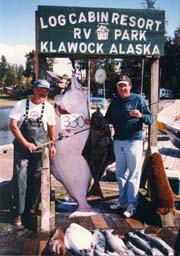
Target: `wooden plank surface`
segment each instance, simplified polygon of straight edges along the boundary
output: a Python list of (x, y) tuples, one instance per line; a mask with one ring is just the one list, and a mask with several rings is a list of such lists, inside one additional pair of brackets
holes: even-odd
[[(144, 210), (146, 206), (143, 207), (135, 218), (126, 219), (118, 212), (109, 211), (109, 206), (112, 202), (117, 200), (118, 194), (118, 190), (117, 183), (103, 182), (101, 184), (103, 189), (104, 199), (89, 199), (94, 207), (99, 209), (99, 213), (95, 216), (70, 219), (69, 218), (70, 211), (61, 211), (56, 209), (55, 225), (60, 227), (65, 231), (70, 223), (74, 222), (79, 224), (90, 230), (101, 228), (111, 228), (117, 231), (117, 232), (122, 238), (126, 232), (141, 228), (145, 228), (145, 231), (153, 235), (159, 236), (170, 245), (174, 246), (175, 241), (180, 224), (180, 204), (177, 200), (178, 214), (176, 215), (177, 227), (171, 228), (172, 227), (163, 228), (152, 221), (146, 222), (152, 217), (147, 208), (147, 212), (144, 217)], [(42, 248), (46, 244), (46, 240), (41, 239), (38, 234), (28, 230), (29, 231), (23, 229), (7, 235), (0, 235), (0, 255), (38, 255), (38, 248), (41, 242)], [(171, 168), (175, 170), (180, 170), (180, 150), (176, 149), (169, 140), (166, 135), (160, 134), (158, 136), (158, 147), (163, 158), (164, 164), (166, 168)], [(0, 166), (1, 170), (7, 170), (0, 173), (0, 180), (11, 180), (12, 174), (12, 151), (5, 154), (0, 154)], [(7, 223), (12, 223), (12, 216), (9, 216), (9, 212), (0, 212), (0, 223), (6, 222)], [(59, 191), (63, 191), (63, 187), (52, 177), (52, 186)], [(6, 190), (3, 189), (3, 197), (9, 195)], [(1, 189), (6, 185), (1, 182), (1, 183)], [(73, 255), (69, 253), (66, 255)]]

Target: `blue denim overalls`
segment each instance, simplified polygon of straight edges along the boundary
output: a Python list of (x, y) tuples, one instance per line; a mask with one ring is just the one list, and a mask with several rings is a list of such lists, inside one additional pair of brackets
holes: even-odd
[[(14, 167), (13, 178), (13, 197), (14, 201), (15, 213), (17, 215), (24, 213), (24, 211), (28, 213), (32, 209), (36, 209), (39, 199), (40, 194), (41, 176), (41, 171), (43, 163), (44, 155), (44, 148), (39, 150), (32, 153), (24, 147), (15, 139), (13, 143), (14, 145), (14, 164), (13, 169)], [(21, 132), (28, 142), (31, 142), (35, 144), (39, 144), (43, 143), (47, 141), (47, 133), (44, 129), (42, 119), (44, 111), (45, 104), (42, 102), (41, 116), (37, 119), (32, 119), (28, 118), (29, 106), (29, 98), (26, 101), (26, 109), (25, 118), (20, 128)]]

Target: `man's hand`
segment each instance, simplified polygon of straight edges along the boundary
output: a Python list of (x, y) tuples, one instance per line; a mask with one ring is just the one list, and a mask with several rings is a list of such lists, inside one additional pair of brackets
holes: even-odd
[(139, 110), (135, 109), (136, 110), (132, 110), (129, 112), (130, 116), (133, 116), (138, 118), (142, 118), (143, 116), (143, 115)]
[(49, 151), (49, 154), (51, 158), (55, 156), (56, 152), (56, 149), (54, 144), (52, 144)]
[(31, 153), (35, 151), (36, 151), (37, 147), (34, 143), (31, 143), (27, 141), (28, 142), (26, 142), (23, 144), (25, 148), (29, 150)]

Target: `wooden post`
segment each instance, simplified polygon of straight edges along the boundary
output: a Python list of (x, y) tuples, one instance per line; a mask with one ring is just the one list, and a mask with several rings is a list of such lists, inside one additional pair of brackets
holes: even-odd
[(159, 101), (159, 91), (158, 93), (159, 85), (159, 59), (155, 59), (152, 64), (151, 67), (151, 87), (150, 108), (154, 118), (154, 122), (153, 123), (149, 128), (149, 133), (148, 146), (150, 153), (157, 152), (158, 152), (157, 145), (157, 129), (158, 131), (157, 125), (157, 121)]
[(35, 56), (34, 62), (35, 60), (35, 79), (38, 80), (39, 76), (39, 61), (38, 46), (38, 29), (37, 14), (37, 10), (35, 13), (35, 43), (36, 51), (35, 49), (35, 54), (34, 58)]
[(157, 143), (157, 130), (158, 132), (157, 124), (157, 120), (159, 104), (159, 91), (158, 93), (159, 87), (159, 59), (153, 59), (151, 66), (151, 82), (150, 99), (149, 101), (150, 109), (153, 115), (154, 119), (154, 121), (152, 125), (148, 127), (148, 146), (142, 167), (141, 183), (140, 186), (144, 188), (146, 183), (147, 178), (147, 174), (145, 170), (145, 168), (146, 162), (150, 154), (155, 153), (153, 152), (158, 152)]
[(90, 90), (91, 78), (90, 74), (92, 73), (90, 73), (91, 67), (91, 61), (92, 60), (88, 59), (88, 109), (90, 109), (90, 98), (91, 94), (90, 96)]
[(50, 177), (49, 158), (49, 151), (47, 148), (45, 152), (45, 157), (42, 170), (41, 179), (41, 228), (41, 232), (48, 233), (51, 231), (50, 218), (50, 181)]
[(39, 59), (39, 79), (46, 79), (47, 77), (47, 60), (45, 56), (40, 55), (38, 59)]

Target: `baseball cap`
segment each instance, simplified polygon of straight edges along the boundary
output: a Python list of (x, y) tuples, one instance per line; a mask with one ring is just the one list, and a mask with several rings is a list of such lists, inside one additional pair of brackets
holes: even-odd
[(50, 83), (46, 80), (40, 79), (36, 81), (33, 85), (33, 87), (43, 88), (47, 88), (49, 91), (50, 87)]
[(128, 76), (124, 75), (121, 75), (118, 82), (116, 83), (117, 87), (119, 84), (131, 84), (131, 80)]

